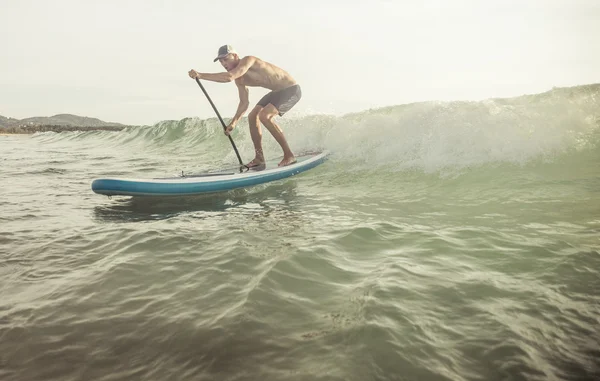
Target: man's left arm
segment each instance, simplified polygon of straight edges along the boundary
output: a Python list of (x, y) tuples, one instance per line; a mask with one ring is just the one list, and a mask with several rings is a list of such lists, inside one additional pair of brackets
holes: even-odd
[(241, 59), (237, 67), (231, 71), (227, 72), (217, 73), (199, 73), (194, 70), (190, 70), (189, 75), (193, 78), (208, 80), (216, 82), (231, 82), (244, 75), (248, 70), (255, 62), (255, 58), (250, 56)]

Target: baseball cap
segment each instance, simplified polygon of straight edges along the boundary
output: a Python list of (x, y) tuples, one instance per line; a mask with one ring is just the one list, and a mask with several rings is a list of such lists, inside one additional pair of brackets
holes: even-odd
[(215, 62), (219, 59), (231, 53), (237, 53), (231, 45), (224, 45), (219, 48), (217, 57), (212, 61)]

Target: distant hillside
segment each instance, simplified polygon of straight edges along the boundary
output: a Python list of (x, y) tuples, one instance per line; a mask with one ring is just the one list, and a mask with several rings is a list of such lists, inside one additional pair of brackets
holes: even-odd
[(49, 131), (61, 132), (62, 131), (95, 130), (121, 130), (127, 126), (119, 123), (111, 122), (105, 122), (96, 118), (85, 117), (69, 114), (59, 114), (49, 117), (33, 117), (22, 119), (8, 118), (0, 115), (0, 132), (5, 133), (14, 133), (25, 134), (38, 132)]
[(0, 115), (0, 128), (4, 128), (18, 124), (19, 120), (18, 119), (10, 118), (5, 117)]
[(91, 127), (119, 126), (123, 126), (123, 124), (112, 122), (105, 122), (96, 118), (85, 117), (69, 114), (59, 114), (49, 117), (32, 117), (19, 120), (17, 119), (0, 116), (0, 127), (27, 126), (39, 126), (43, 125), (64, 126)]

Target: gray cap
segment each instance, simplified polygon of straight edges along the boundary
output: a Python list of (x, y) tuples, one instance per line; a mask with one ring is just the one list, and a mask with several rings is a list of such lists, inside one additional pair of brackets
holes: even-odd
[(212, 61), (215, 62), (221, 58), (231, 53), (237, 53), (231, 45), (224, 45), (220, 47), (218, 51), (218, 56)]

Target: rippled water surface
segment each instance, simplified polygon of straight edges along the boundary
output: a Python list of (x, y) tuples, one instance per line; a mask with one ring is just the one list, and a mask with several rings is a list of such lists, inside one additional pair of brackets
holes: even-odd
[[(600, 377), (600, 153), (598, 146), (598, 88), (592, 87), (580, 91), (474, 103), (420, 104), (340, 118), (319, 116), (281, 121), (294, 149), (324, 147), (334, 151), (329, 160), (311, 171), (286, 180), (220, 194), (184, 198), (138, 199), (99, 196), (89, 189), (92, 179), (105, 176), (154, 177), (236, 163), (235, 155), (215, 121), (183, 120), (121, 131), (0, 136), (0, 294), (0, 380), (592, 380)], [(244, 160), (251, 159), (252, 146), (244, 124), (234, 136)], [(281, 152), (265, 131), (266, 151), (274, 158)]]

